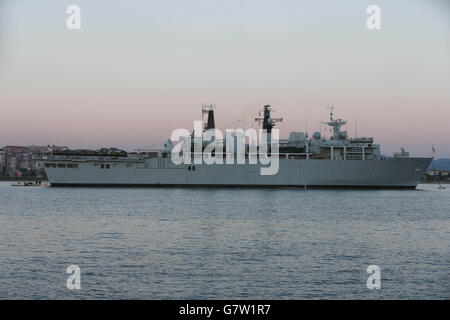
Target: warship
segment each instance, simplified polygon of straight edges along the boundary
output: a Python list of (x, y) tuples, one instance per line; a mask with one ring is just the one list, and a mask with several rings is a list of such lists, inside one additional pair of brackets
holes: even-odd
[[(55, 151), (45, 160), (44, 169), (52, 187), (65, 186), (96, 187), (212, 187), (257, 188), (261, 187), (278, 188), (385, 188), (415, 189), (433, 158), (424, 157), (412, 157), (403, 149), (391, 157), (381, 156), (379, 144), (374, 144), (373, 137), (361, 137), (349, 138), (347, 132), (342, 130), (347, 121), (334, 118), (333, 108), (330, 112), (330, 120), (323, 123), (330, 128), (331, 133), (329, 137), (322, 136), (321, 132), (314, 132), (311, 137), (305, 132), (290, 132), (288, 139), (278, 139), (275, 144), (266, 148), (269, 158), (277, 159), (277, 169), (275, 174), (260, 174), (267, 164), (251, 162), (255, 150), (260, 152), (262, 145), (253, 146), (248, 143), (244, 144), (244, 155), (241, 160), (232, 164), (216, 161), (211, 164), (204, 161), (197, 161), (206, 147), (205, 141), (214, 141), (215, 136), (203, 139), (209, 132), (215, 132), (214, 106), (203, 105), (202, 110), (205, 120), (201, 129), (176, 141), (169, 139), (162, 149), (144, 149), (128, 152), (116, 149)], [(216, 138), (213, 154), (216, 159), (237, 158), (236, 148), (229, 148), (236, 144), (225, 140), (236, 139), (228, 136), (224, 139)], [(271, 117), (271, 106), (265, 105), (262, 111), (264, 116), (254, 119), (262, 125), (262, 130), (267, 133), (266, 138), (271, 141), (275, 124), (284, 119)], [(186, 161), (181, 163), (175, 159), (191, 146), (195, 148), (196, 143), (197, 151), (184, 155)]]

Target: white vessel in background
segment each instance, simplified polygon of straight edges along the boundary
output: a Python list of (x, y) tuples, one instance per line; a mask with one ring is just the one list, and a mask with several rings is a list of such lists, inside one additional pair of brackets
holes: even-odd
[[(412, 158), (404, 150), (390, 158), (381, 157), (380, 148), (371, 137), (349, 138), (346, 131), (340, 129), (347, 123), (341, 119), (334, 119), (332, 110), (329, 121), (325, 123), (332, 129), (332, 137), (326, 138), (316, 131), (310, 138), (306, 132), (291, 132), (288, 139), (279, 139), (279, 169), (276, 175), (260, 175), (261, 164), (249, 164), (247, 160), (245, 164), (175, 164), (171, 158), (172, 143), (167, 143), (164, 150), (142, 150), (130, 153), (115, 149), (104, 149), (96, 151), (84, 150), (75, 150), (56, 152), (45, 163), (45, 171), (52, 186), (102, 186), (125, 187), (289, 187), (312, 188), (395, 188), (414, 189), (433, 158)], [(256, 119), (269, 134), (276, 122), (283, 120), (271, 118), (271, 108), (267, 104), (264, 108), (264, 117)], [(204, 132), (215, 128), (214, 107), (204, 107), (203, 111), (209, 116), (204, 126)], [(248, 144), (245, 151), (249, 152)]]

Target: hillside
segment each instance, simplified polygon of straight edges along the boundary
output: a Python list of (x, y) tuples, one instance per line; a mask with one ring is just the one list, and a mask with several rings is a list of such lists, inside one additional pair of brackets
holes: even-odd
[(445, 170), (450, 171), (450, 159), (435, 159), (430, 165), (428, 169), (443, 170)]

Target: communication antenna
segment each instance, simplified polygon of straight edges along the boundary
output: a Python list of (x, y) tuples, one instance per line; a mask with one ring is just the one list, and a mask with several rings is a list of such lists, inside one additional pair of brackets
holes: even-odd
[(319, 124), (319, 131), (321, 137), (322, 135), (322, 121), (320, 116), (319, 121), (320, 119)]
[(330, 119), (331, 123), (333, 121), (334, 105), (333, 103), (332, 105), (328, 107), (328, 109), (330, 112)]
[(202, 117), (205, 114), (209, 113), (208, 112), (216, 109), (216, 105), (211, 103), (212, 104), (202, 104)]
[(306, 111), (305, 122), (305, 129), (307, 135), (308, 133), (308, 114)]

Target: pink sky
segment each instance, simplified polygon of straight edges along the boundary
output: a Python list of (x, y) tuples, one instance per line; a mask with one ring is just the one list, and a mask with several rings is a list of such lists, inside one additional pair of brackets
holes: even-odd
[(1, 8), (0, 59), (0, 145), (58, 144), (78, 148), (94, 148), (114, 146), (130, 150), (164, 142), (175, 128), (192, 128), (194, 120), (200, 120), (202, 103), (216, 103), (216, 125), (221, 129), (255, 125), (253, 120), (263, 105), (270, 104), (284, 120), (278, 127), (283, 138), (291, 131), (304, 131), (307, 124), (310, 134), (319, 129), (319, 122), (328, 118), (327, 105), (335, 104), (335, 116), (348, 120), (347, 130), (353, 137), (356, 118), (358, 123), (358, 135), (373, 136), (385, 155), (404, 147), (414, 155), (430, 155), (431, 145), (436, 145), (439, 157), (450, 157), (450, 7), (445, 1), (377, 1), (382, 11), (382, 30), (370, 32), (365, 26), (367, 2), (349, 0), (344, 8), (332, 1), (300, 2), (250, 1), (246, 2), (180, 1), (156, 2), (138, 1), (131, 7), (125, 3), (113, 4), (105, 12), (106, 1), (77, 1), (82, 10), (82, 30), (69, 32), (65, 26), (67, 4), (45, 1), (6, 1)]

